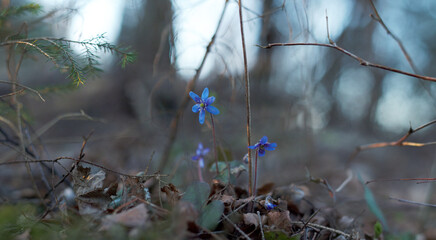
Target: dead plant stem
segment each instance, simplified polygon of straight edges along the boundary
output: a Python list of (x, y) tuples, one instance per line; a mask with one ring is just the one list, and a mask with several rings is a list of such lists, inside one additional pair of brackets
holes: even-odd
[[(245, 84), (246, 116), (246, 122), (247, 142), (247, 146), (251, 146), (251, 115), (250, 92), (250, 85), (248, 67), (247, 56), (246, 51), (244, 31), (243, 25), (242, 8), (242, 0), (238, 0), (239, 12), (239, 17), (241, 37), (242, 48), (243, 52), (244, 66), (244, 80)], [(250, 196), (253, 195), (252, 182), (252, 166), (251, 151), (252, 150), (248, 149), (248, 166), (249, 178), (248, 187)]]
[(216, 171), (217, 177), (219, 174), (218, 162), (217, 151), (216, 139), (215, 126), (213, 116), (213, 114), (210, 114), (211, 120), (212, 130), (213, 136), (214, 152), (214, 157), (215, 161)]

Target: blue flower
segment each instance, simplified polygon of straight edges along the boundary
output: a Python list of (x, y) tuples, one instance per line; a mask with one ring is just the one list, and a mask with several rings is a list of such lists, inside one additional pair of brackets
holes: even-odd
[(200, 142), (196, 151), (196, 155), (193, 156), (191, 160), (198, 161), (200, 168), (204, 168), (204, 156), (209, 153), (209, 148), (203, 148), (203, 146), (201, 142)]
[(271, 202), (274, 200), (270, 197), (272, 196), (267, 196), (265, 200), (264, 206), (267, 210), (271, 210), (275, 208), (276, 206), (277, 208), (277, 205)]
[(253, 149), (257, 149), (259, 156), (264, 156), (265, 154), (265, 150), (272, 151), (277, 147), (277, 144), (275, 143), (270, 143), (268, 142), (268, 138), (265, 136), (261, 138), (260, 141), (253, 146), (249, 146), (248, 148)]
[(191, 91), (189, 94), (191, 97), (196, 103), (192, 108), (192, 111), (195, 113), (199, 112), (199, 120), (200, 124), (204, 123), (206, 111), (207, 111), (212, 114), (217, 115), (221, 112), (215, 107), (210, 105), (215, 101), (215, 97), (211, 96), (212, 97), (207, 97), (209, 96), (209, 92), (208, 88), (205, 88), (202, 94), (201, 99), (198, 95)]

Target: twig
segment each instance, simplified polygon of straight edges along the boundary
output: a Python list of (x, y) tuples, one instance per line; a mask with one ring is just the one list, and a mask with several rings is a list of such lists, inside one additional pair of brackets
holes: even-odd
[[(20, 57), (19, 62), (15, 66), (15, 71), (13, 71), (13, 66), (15, 63), (14, 56), (14, 52), (11, 45), (7, 49), (7, 57), (6, 62), (8, 77), (11, 83), (12, 87), (12, 92), (16, 92), (17, 85), (18, 81), (18, 74), (19, 68), (21, 65), (22, 60), (23, 62), (23, 57)], [(12, 104), (16, 106), (16, 123), (18, 132), (19, 144), (19, 148), (22, 155), (27, 161), (28, 157), (25, 153), (26, 153), (26, 145), (24, 139), (23, 128), (23, 124), (21, 120), (21, 113), (22, 103), (18, 101), (17, 95), (12, 95)], [(40, 200), (43, 205), (46, 205), (40, 193), (37, 185), (31, 170), (29, 163), (26, 163), (25, 165), (28, 176), (29, 175), (32, 185)]]
[[(19, 132), (15, 125), (9, 120), (0, 115), (0, 122), (2, 122), (6, 124), (15, 134), (16, 135), (18, 136), (19, 134)], [(5, 137), (5, 138), (9, 138), (5, 133), (5, 131), (4, 133), (2, 129), (2, 132)]]
[[(380, 24), (385, 30), (388, 35), (391, 36), (394, 41), (396, 41), (407, 61), (413, 72), (417, 74), (419, 72), (413, 61), (402, 42), (397, 36), (393, 34), (384, 22), (379, 14), (377, 9), (374, 4), (373, 0), (369, 0), (371, 6), (374, 12), (374, 14), (370, 14), (371, 18)], [(434, 98), (434, 96), (429, 87), (425, 85), (421, 82), (419, 82), (420, 84), (426, 92), (430, 97)]]
[(71, 119), (83, 117), (84, 118), (87, 120), (93, 120), (95, 119), (88, 115), (82, 110), (78, 113), (68, 113), (60, 115), (50, 121), (36, 131), (35, 137), (33, 137), (31, 142), (32, 142), (37, 138), (39, 137), (56, 124), (60, 121), (66, 119)]
[(413, 62), (411, 58), (400, 39), (395, 35), (391, 32), (385, 24), (378, 12), (373, 2), (373, 0), (369, 0), (371, 6), (373, 10), (375, 15), (371, 14), (370, 16), (376, 21), (380, 23), (381, 26), (385, 29), (386, 33), (392, 37), (397, 43), (406, 59), (413, 71), (416, 73), (418, 72), (416, 67)]
[(370, 67), (376, 68), (384, 70), (389, 71), (423, 80), (432, 82), (436, 82), (436, 78), (423, 75), (416, 74), (404, 71), (386, 66), (378, 64), (372, 63), (364, 59), (337, 45), (321, 43), (271, 43), (265, 46), (257, 45), (259, 47), (265, 49), (282, 46), (316, 46), (330, 48), (337, 50), (359, 62), (360, 65)]
[(243, 231), (235, 224), (230, 220), (227, 216), (223, 215), (223, 218), (227, 220), (239, 233), (242, 233), (240, 234), (246, 238), (246, 239), (251, 240), (251, 238)]
[[(156, 177), (158, 176), (162, 177), (166, 177), (169, 175), (163, 174), (151, 174), (139, 176), (122, 173), (108, 168), (96, 163), (84, 160), (80, 160), (81, 163), (83, 163), (91, 165), (102, 169), (103, 170), (122, 176), (138, 179), (145, 177)], [(71, 157), (57, 157), (59, 158), (48, 160), (50, 159), (45, 159), (29, 161), (23, 160), (19, 161), (5, 162), (0, 163), (0, 166), (4, 165), (8, 165), (23, 164), (29, 163), (31, 164), (44, 162), (51, 163), (55, 163), (61, 161), (59, 160), (64, 160), (79, 161), (79, 159)]]
[(335, 191), (336, 192), (340, 192), (353, 178), (353, 174), (351, 170), (349, 168), (347, 171), (347, 177), (344, 181)]
[(384, 147), (401, 146), (421, 147), (429, 145), (433, 145), (436, 144), (436, 142), (421, 143), (411, 142), (406, 142), (407, 138), (414, 133), (436, 123), (436, 119), (431, 121), (418, 127), (419, 128), (414, 129), (410, 127), (408, 132), (402, 137), (396, 141), (390, 142), (382, 142), (365, 145), (359, 146), (356, 149), (349, 159), (348, 164), (362, 151), (370, 149), (380, 148)]
[(327, 9), (325, 9), (326, 18), (326, 22), (327, 36), (328, 39), (330, 44), (335, 45), (336, 45), (334, 41), (331, 39), (329, 31), (328, 18)]
[(211, 50), (212, 46), (215, 42), (218, 31), (220, 29), (228, 4), (229, 0), (225, 0), (225, 4), (217, 25), (215, 32), (206, 48), (206, 51), (201, 63), (197, 69), (195, 74), (191, 80), (188, 83), (185, 90), (184, 96), (178, 109), (169, 126), (170, 130), (168, 141), (165, 146), (163, 152), (162, 156), (160, 160), (160, 164), (158, 169), (161, 170), (166, 166), (169, 159), (169, 155), (177, 135), (179, 121), (190, 100), (189, 92), (194, 90), (197, 81), (199, 77), (208, 56)]
[(399, 181), (422, 181), (420, 182), (426, 181), (424, 182), (436, 181), (436, 178), (399, 178), (395, 179), (376, 179), (365, 182), (365, 184), (368, 184), (376, 182), (382, 182)]
[[(249, 197), (250, 199), (248, 200), (240, 206), (228, 214), (227, 213), (226, 217), (230, 217), (230, 216), (244, 207), (249, 203), (254, 202), (252, 201), (257, 202), (259, 198), (260, 199), (261, 199), (265, 197), (265, 195), (260, 195), (262, 196), (252, 197), (254, 196)], [(221, 220), (223, 219), (219, 220), (219, 222), (223, 221)]]
[(82, 160), (84, 156), (84, 149), (89, 138), (92, 136), (93, 132), (93, 131), (86, 137), (84, 137), (80, 151), (78, 160), (73, 165), (67, 173), (67, 174), (64, 175), (61, 180), (57, 183), (45, 194), (44, 198), (48, 197), (49, 194), (56, 189), (57, 185), (58, 186), (65, 181), (68, 176), (71, 175), (71, 174), (76, 167)]
[(348, 239), (352, 239), (352, 235), (346, 233), (342, 231), (331, 228), (321, 225), (313, 223), (309, 223), (295, 222), (291, 222), (291, 224), (293, 224), (306, 225), (311, 227), (320, 229), (327, 230), (334, 233), (341, 235)]
[[(250, 87), (248, 67), (245, 40), (243, 24), (242, 9), (242, 0), (238, 0), (239, 11), (239, 15), (240, 29), (242, 46), (244, 63), (244, 77), (245, 83), (246, 117), (246, 121), (247, 142), (247, 146), (251, 146), (251, 115), (250, 92)], [(248, 183), (249, 195), (254, 195), (252, 194), (256, 191), (252, 189), (252, 166), (251, 149), (248, 148), (248, 163), (249, 181)]]
[(436, 207), (436, 204), (422, 203), (408, 200), (396, 198), (394, 197), (388, 197), (391, 199), (396, 200), (400, 202), (416, 205), (421, 206), (432, 207)]
[(264, 234), (262, 221), (261, 216), (259, 211), (257, 211), (258, 218), (259, 220), (259, 224), (261, 232), (262, 240), (265, 240), (265, 238)]
[[(37, 95), (41, 100), (41, 101), (45, 102), (45, 100), (40, 93), (36, 90), (24, 85), (17, 83), (15, 83), (15, 85), (30, 91)], [(13, 84), (13, 83), (6, 81), (0, 80), (0, 83), (7, 84)]]
[(1, 95), (0, 94), (0, 98), (10, 97), (10, 96), (22, 94), (24, 91), (24, 89), (21, 89), (15, 92), (11, 92), (7, 94)]

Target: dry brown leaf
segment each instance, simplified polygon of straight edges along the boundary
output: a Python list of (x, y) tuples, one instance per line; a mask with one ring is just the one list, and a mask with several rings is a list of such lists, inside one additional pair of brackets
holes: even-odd
[(245, 225), (253, 225), (257, 228), (259, 225), (258, 215), (254, 213), (245, 213), (247, 214), (243, 214), (243, 221)]
[(169, 184), (162, 187), (161, 190), (161, 191), (165, 193), (168, 198), (169, 202), (172, 206), (180, 199), (180, 193), (176, 187), (173, 184), (169, 183)]
[(264, 184), (260, 187), (257, 190), (257, 195), (265, 195), (269, 193), (273, 190), (275, 184), (271, 182)]
[(272, 197), (276, 199), (280, 198), (280, 199), (292, 202), (298, 204), (303, 198), (304, 197), (309, 195), (310, 194), (308, 189), (304, 186), (297, 186), (292, 184), (288, 186), (278, 187), (274, 189)]
[(267, 214), (267, 221), (268, 225), (275, 225), (277, 228), (282, 229), (286, 231), (290, 231), (292, 230), (292, 226), (291, 222), (290, 213), (289, 211), (280, 212), (278, 211), (272, 211)]
[(235, 200), (233, 196), (227, 195), (222, 195), (220, 199), (224, 204), (226, 206), (231, 206)]
[(111, 228), (114, 224), (120, 224), (127, 227), (140, 227), (144, 226), (147, 222), (149, 216), (145, 204), (140, 204), (132, 208), (118, 214), (107, 215), (103, 220), (102, 223), (100, 230), (107, 230)]

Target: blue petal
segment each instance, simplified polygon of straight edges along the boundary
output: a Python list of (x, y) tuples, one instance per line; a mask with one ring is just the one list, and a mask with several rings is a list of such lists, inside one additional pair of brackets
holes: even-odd
[(204, 162), (203, 158), (200, 158), (198, 163), (200, 167), (200, 168), (204, 168)]
[(252, 149), (256, 149), (257, 148), (254, 144), (254, 146), (248, 146), (248, 148)]
[(205, 155), (209, 153), (210, 149), (209, 148), (205, 148), (202, 153), (202, 155)]
[(277, 144), (276, 143), (272, 143), (270, 144), (266, 144), (264, 145), (264, 149), (269, 150), (267, 151), (271, 151), (275, 150), (276, 146), (277, 148)]
[(207, 101), (206, 100), (208, 97), (209, 96), (209, 92), (208, 88), (205, 88), (202, 94), (202, 97), (201, 97), (203, 101)]
[(203, 124), (205, 120), (205, 112), (202, 108), (202, 110), (200, 110), (199, 119), (200, 124)]
[(200, 108), (200, 104), (196, 104), (192, 107), (192, 111), (195, 113), (199, 111), (201, 107)]
[(199, 96), (193, 92), (191, 90), (189, 94), (190, 96), (196, 103), (200, 103), (200, 99), (201, 100)]
[(215, 97), (213, 96), (208, 98), (207, 98), (205, 102), (206, 105), (210, 105), (215, 101)]
[(265, 150), (264, 149), (260, 149), (258, 150), (259, 156), (260, 157), (261, 157), (265, 155)]
[(275, 208), (276, 207), (278, 206), (274, 204), (269, 202), (267, 202), (266, 201), (265, 206), (267, 210), (271, 210)]
[(218, 115), (220, 112), (216, 107), (212, 106), (206, 106), (206, 110), (212, 114), (214, 115)]
[(203, 149), (203, 144), (200, 142), (198, 145), (198, 149), (201, 150)]
[(263, 145), (264, 144), (268, 141), (268, 139), (265, 135), (264, 137), (262, 137), (260, 141), (258, 142)]
[(197, 161), (199, 157), (200, 156), (196, 155), (192, 157), (192, 160), (196, 161), (196, 159)]

